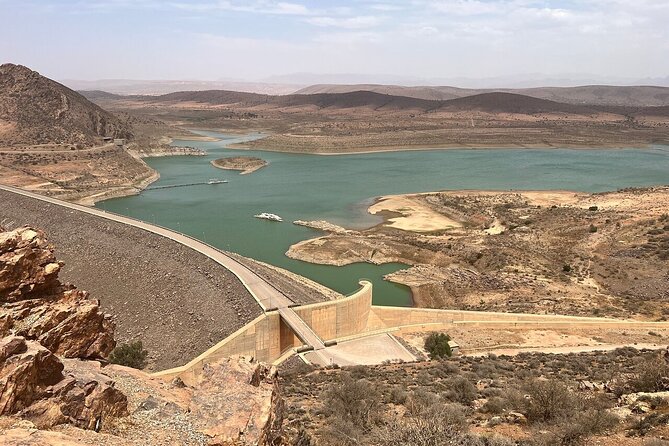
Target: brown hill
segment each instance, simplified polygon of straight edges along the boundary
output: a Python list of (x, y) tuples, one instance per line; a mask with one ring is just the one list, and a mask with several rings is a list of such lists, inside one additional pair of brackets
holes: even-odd
[[(151, 103), (180, 103), (191, 102), (212, 105), (225, 105), (239, 109), (245, 109), (258, 107), (274, 109), (285, 109), (311, 107), (322, 109), (343, 109), (362, 108), (374, 110), (415, 110), (424, 112), (440, 110), (451, 111), (482, 111), (494, 113), (516, 113), (520, 114), (553, 113), (590, 114), (605, 110), (609, 111), (612, 107), (590, 106), (561, 103), (512, 93), (498, 92), (485, 93), (448, 100), (430, 100), (384, 94), (368, 91), (356, 91), (344, 93), (325, 93), (305, 95), (301, 94), (276, 96), (218, 90), (205, 91), (181, 92), (158, 96), (129, 96), (125, 99)], [(124, 98), (110, 95), (103, 98), (110, 100)], [(104, 96), (97, 93), (91, 98), (99, 100)]]
[(392, 85), (360, 84), (350, 85), (339, 85), (317, 84), (299, 90), (294, 94), (343, 93), (357, 91), (371, 91), (383, 94), (389, 94), (431, 100), (445, 100), (493, 92), (502, 92), (519, 94), (559, 102), (577, 104), (627, 106), (669, 106), (669, 88), (653, 86), (624, 86), (592, 85), (573, 87), (546, 87), (511, 89), (470, 89), (445, 86), (415, 86), (411, 87)]
[[(438, 101), (431, 101), (402, 96), (396, 96), (367, 91), (358, 91), (343, 93), (333, 93), (306, 95), (282, 95), (278, 96), (221, 90), (210, 90), (208, 91), (197, 91), (177, 92), (159, 96), (131, 96), (126, 98), (147, 102), (193, 102), (214, 105), (234, 105), (238, 107), (256, 107), (263, 106), (273, 108), (307, 107), (312, 106), (319, 108), (353, 108), (362, 107), (376, 109), (382, 108), (395, 109), (407, 109), (414, 108), (426, 110), (435, 108), (440, 105)], [(97, 92), (90, 97), (95, 100), (104, 98)], [(114, 99), (111, 94), (103, 99)]]
[(25, 146), (43, 144), (69, 144), (84, 147), (92, 146), (100, 142), (103, 137), (129, 138), (133, 135), (129, 126), (76, 92), (21, 65), (5, 64), (0, 66), (0, 147)]

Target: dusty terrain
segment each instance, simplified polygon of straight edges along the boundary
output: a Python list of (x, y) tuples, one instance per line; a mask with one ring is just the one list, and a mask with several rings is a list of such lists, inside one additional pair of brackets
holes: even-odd
[(666, 301), (669, 296), (669, 187), (658, 187), (594, 194), (567, 192), (504, 192), (456, 191), (383, 198), (370, 209), (375, 212), (386, 212), (387, 223), (362, 231), (336, 231), (322, 237), (294, 244), (286, 254), (290, 257), (317, 263), (341, 265), (360, 261), (373, 263), (402, 262), (413, 266), (390, 275), (387, 279), (411, 286), (416, 306), (423, 307), (608, 316), (663, 320), (669, 312)]
[(297, 444), (327, 445), (444, 444), (449, 441), (456, 445), (478, 446), (601, 445), (606, 446), (661, 445), (668, 432), (666, 424), (666, 408), (669, 401), (666, 360), (661, 353), (626, 348), (604, 353), (555, 354), (525, 353), (514, 356), (458, 357), (419, 363), (320, 369), (299, 366), (282, 372), (281, 388), (286, 401), (287, 412), (285, 425), (288, 433), (303, 442)]
[(211, 161), (211, 164), (220, 169), (241, 171), (240, 174), (245, 175), (256, 171), (264, 167), (268, 164), (265, 160), (256, 157), (238, 156), (234, 157), (221, 158)]
[(472, 147), (494, 148), (509, 147), (636, 147), (669, 142), (669, 113), (666, 106), (620, 106), (589, 104), (569, 104), (510, 93), (487, 93), (448, 100), (428, 100), (363, 91), (301, 95), (274, 96), (225, 91), (175, 92), (160, 96), (136, 96), (98, 95), (91, 100), (112, 111), (150, 114), (171, 124), (231, 132), (263, 130), (270, 135), (262, 139), (241, 144), (235, 147), (281, 151), (329, 154), (402, 149)]

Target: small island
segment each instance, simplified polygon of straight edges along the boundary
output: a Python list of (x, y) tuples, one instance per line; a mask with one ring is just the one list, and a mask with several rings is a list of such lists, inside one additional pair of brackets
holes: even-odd
[(211, 164), (218, 168), (229, 170), (240, 170), (242, 175), (251, 173), (267, 165), (269, 163), (261, 158), (246, 156), (237, 156), (235, 157), (231, 157), (221, 158), (211, 161)]

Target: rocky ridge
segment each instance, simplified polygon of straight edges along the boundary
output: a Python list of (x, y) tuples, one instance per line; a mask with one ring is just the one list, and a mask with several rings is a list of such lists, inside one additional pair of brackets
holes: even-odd
[(61, 283), (57, 278), (63, 264), (56, 261), (53, 247), (49, 245), (43, 232), (25, 226), (12, 231), (0, 233), (0, 302), (2, 306), (0, 317), (0, 335), (5, 336), (11, 333), (37, 341), (53, 353), (69, 358), (105, 358), (116, 345), (113, 338), (114, 326), (109, 316), (100, 311), (98, 302), (88, 298), (88, 293), (76, 289), (73, 285)]
[(231, 358), (207, 365), (199, 375), (167, 382), (141, 371), (107, 363), (104, 359), (115, 345), (113, 335), (114, 325), (87, 293), (59, 281), (58, 275), (64, 264), (57, 261), (52, 247), (41, 230), (23, 227), (10, 231), (0, 231), (0, 444), (81, 445), (251, 445), (282, 444), (283, 401), (278, 390), (275, 369), (241, 358)]

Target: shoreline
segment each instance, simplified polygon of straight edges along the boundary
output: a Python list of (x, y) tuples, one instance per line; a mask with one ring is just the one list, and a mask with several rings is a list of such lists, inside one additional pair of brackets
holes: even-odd
[[(245, 175), (250, 174), (261, 169), (265, 167), (269, 164), (268, 162), (259, 158), (255, 159), (250, 159), (254, 157), (228, 157), (224, 158), (221, 158), (210, 161), (210, 164), (216, 168), (223, 170), (236, 171), (241, 175)], [(247, 161), (251, 162), (255, 162), (255, 165), (251, 165), (247, 167), (243, 167), (239, 165), (234, 165), (235, 161), (240, 162)], [(222, 164), (222, 162), (227, 162), (225, 161), (233, 163), (229, 165)], [(246, 158), (242, 161), (241, 158)]]
[(591, 146), (575, 145), (562, 145), (558, 146), (547, 144), (524, 145), (520, 144), (514, 145), (493, 145), (471, 144), (450, 144), (428, 145), (417, 147), (391, 146), (382, 146), (371, 149), (366, 149), (337, 152), (328, 152), (318, 151), (312, 152), (304, 151), (284, 150), (276, 148), (259, 148), (250, 146), (244, 142), (229, 144), (226, 149), (234, 150), (259, 151), (306, 155), (329, 156), (372, 154), (390, 152), (401, 152), (455, 150), (566, 150), (646, 150), (656, 146), (669, 147), (669, 144), (652, 144), (623, 146), (611, 144), (600, 144)]

